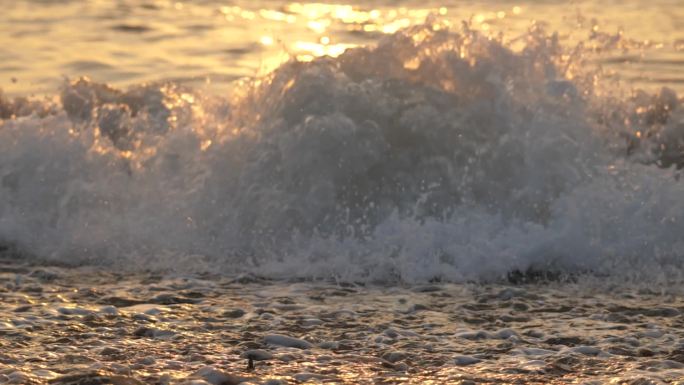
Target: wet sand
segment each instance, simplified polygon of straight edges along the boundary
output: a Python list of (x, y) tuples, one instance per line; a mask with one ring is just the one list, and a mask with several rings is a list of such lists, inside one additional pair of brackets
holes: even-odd
[(241, 277), (120, 274), (92, 268), (76, 269), (22, 265), (6, 262), (0, 264), (0, 384), (226, 384), (277, 384), (310, 383), (389, 384), (684, 384), (684, 301), (679, 296), (650, 291), (600, 288), (572, 282), (515, 286), (463, 284), (439, 284), (392, 287), (311, 282), (272, 281), (248, 275)]

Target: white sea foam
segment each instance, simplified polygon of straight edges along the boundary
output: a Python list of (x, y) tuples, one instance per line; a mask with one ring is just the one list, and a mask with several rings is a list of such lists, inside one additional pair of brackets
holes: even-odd
[(141, 85), (123, 92), (83, 79), (64, 86), (59, 103), (23, 105), (0, 99), (5, 116), (16, 115), (0, 123), (0, 238), (37, 257), (72, 263), (103, 263), (129, 267), (246, 271), (275, 276), (332, 277), (349, 280), (405, 281), (494, 279), (514, 270), (538, 269), (570, 272), (586, 271), (661, 279), (669, 272), (677, 276), (683, 255), (684, 187), (674, 166), (681, 164), (684, 117), (677, 95), (666, 89), (657, 95), (613, 96), (602, 83), (600, 71), (587, 66), (589, 52), (566, 51), (554, 36), (535, 29), (527, 36), (527, 47), (517, 51), (467, 28), (453, 33), (429, 23), (386, 37), (375, 47), (352, 49), (338, 58), (320, 58), (310, 63), (288, 62), (266, 78), (245, 82), (231, 98), (215, 98), (173, 84)]

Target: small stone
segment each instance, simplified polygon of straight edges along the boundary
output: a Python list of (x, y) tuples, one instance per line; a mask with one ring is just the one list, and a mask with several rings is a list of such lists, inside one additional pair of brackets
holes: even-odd
[(117, 308), (113, 306), (104, 306), (100, 308), (98, 312), (101, 314), (110, 315), (114, 316), (119, 314), (119, 312)]
[(145, 302), (143, 301), (131, 298), (122, 297), (114, 296), (106, 297), (99, 299), (98, 303), (112, 306), (117, 307), (128, 307), (141, 304)]
[(652, 350), (645, 348), (641, 348), (637, 350), (637, 356), (642, 357), (651, 357), (655, 356), (655, 352), (652, 351)]
[(144, 357), (138, 361), (139, 364), (147, 366), (155, 364), (156, 360), (152, 357)]
[(156, 304), (164, 305), (185, 304), (192, 304), (196, 303), (201, 302), (201, 299), (194, 298), (190, 298), (171, 293), (162, 293), (148, 300), (148, 302)]
[(300, 349), (310, 349), (312, 346), (312, 344), (304, 340), (284, 335), (275, 334), (271, 334), (264, 337), (264, 341), (266, 344), (297, 348)]
[(439, 286), (435, 285), (425, 285), (421, 286), (416, 286), (411, 290), (417, 293), (427, 293), (440, 291), (443, 289)]
[(329, 382), (333, 380), (334, 379), (330, 377), (325, 375), (312, 373), (308, 373), (304, 372), (305, 373), (298, 373), (292, 376), (297, 382), (307, 382), (314, 381), (321, 382), (326, 381), (324, 382)]
[(523, 290), (517, 289), (507, 288), (502, 290), (498, 293), (496, 297), (501, 300), (507, 301), (513, 298), (520, 297), (524, 297), (525, 295), (525, 291)]
[(318, 346), (322, 349), (333, 350), (337, 350), (339, 347), (339, 343), (335, 341), (325, 341), (318, 344)]
[(390, 338), (395, 339), (399, 336), (399, 334), (396, 330), (389, 328), (382, 333), (385, 335)]
[(429, 307), (425, 305), (421, 304), (414, 304), (410, 309), (409, 311), (412, 312), (422, 311), (429, 310)]
[(614, 347), (610, 347), (607, 349), (608, 353), (615, 355), (631, 357), (636, 356), (636, 354), (634, 351), (618, 346), (612, 346)]
[(277, 379), (269, 379), (262, 383), (262, 385), (287, 385), (287, 383), (285, 381)]
[(20, 384), (29, 383), (31, 382), (28, 375), (20, 371), (14, 371), (10, 373), (7, 376), (9, 380), (8, 382), (14, 384)]
[(145, 315), (152, 316), (158, 315), (168, 310), (169, 309), (163, 306), (159, 306), (152, 304), (138, 304), (140, 305), (135, 305), (124, 308), (123, 310), (129, 311), (137, 314), (141, 314)]
[(31, 305), (24, 305), (17, 307), (12, 310), (15, 312), (25, 312), (32, 309), (34, 307)]
[(238, 308), (234, 309), (228, 310), (222, 313), (222, 316), (228, 318), (234, 319), (236, 318), (240, 318), (246, 314), (244, 310)]
[(29, 274), (30, 276), (38, 279), (45, 282), (50, 282), (60, 278), (59, 274), (53, 271), (49, 271), (44, 269), (36, 269)]
[(280, 361), (285, 362), (290, 362), (296, 360), (296, 358), (294, 355), (290, 354), (282, 354), (278, 356), (277, 355), (277, 359)]
[(264, 312), (259, 315), (259, 318), (263, 320), (273, 320), (275, 317), (273, 313), (268, 312)]
[(83, 384), (101, 384), (124, 385), (142, 385), (143, 383), (133, 378), (119, 375), (111, 375), (95, 371), (89, 372), (75, 373), (56, 378), (49, 381), (50, 384), (68, 385)]
[(138, 327), (133, 333), (134, 336), (143, 337), (153, 337), (154, 333), (153, 329), (152, 328), (144, 327)]
[(301, 305), (291, 304), (275, 304), (274, 303), (273, 308), (282, 311), (292, 311), (301, 310), (305, 308), (305, 307)]
[(134, 335), (140, 337), (149, 337), (157, 339), (167, 339), (174, 336), (176, 334), (172, 331), (146, 327), (140, 327), (133, 332)]
[(611, 313), (606, 317), (606, 321), (616, 323), (631, 323), (632, 319), (628, 316), (625, 315), (621, 313)]
[(84, 315), (82, 316), (94, 314), (93, 313), (93, 312), (89, 310), (81, 308), (75, 307), (61, 307), (57, 308), (57, 310), (60, 314), (67, 315)]
[(545, 340), (544, 342), (551, 345), (557, 345), (574, 346), (579, 345), (587, 342), (583, 338), (575, 336), (559, 336), (557, 337), (552, 337)]
[(323, 321), (319, 319), (315, 318), (307, 318), (309, 319), (304, 319), (300, 322), (302, 326), (306, 327), (317, 326), (323, 324)]
[(500, 339), (508, 339), (514, 336), (517, 336), (517, 333), (511, 329), (502, 329), (495, 333), (494, 336), (495, 338)]
[(36, 370), (32, 371), (32, 375), (38, 377), (42, 379), (47, 380), (53, 379), (59, 377), (59, 374), (55, 372), (45, 369), (38, 369), (40, 370)]
[[(187, 379), (179, 383), (177, 384), (179, 385), (214, 385), (204, 380), (198, 379)], [(165, 383), (168, 384), (168, 383), (169, 382)]]
[(663, 307), (665, 308), (661, 308), (649, 309), (645, 311), (646, 316), (659, 317), (666, 317), (666, 318), (679, 316), (681, 313), (680, 311), (674, 308), (673, 308)]
[(629, 385), (659, 385), (663, 384), (659, 381), (654, 380), (646, 378), (640, 377), (641, 378), (632, 379), (626, 382), (624, 382), (624, 384)]
[(382, 358), (392, 363), (395, 363), (404, 359), (408, 356), (405, 352), (398, 351), (394, 351), (392, 352), (388, 352), (382, 355)]
[(245, 381), (245, 379), (228, 374), (224, 372), (218, 370), (210, 366), (205, 366), (197, 371), (193, 376), (201, 378), (210, 384), (215, 385), (237, 385)]
[(117, 355), (121, 353), (121, 351), (115, 348), (111, 347), (104, 347), (100, 352), (101, 355), (106, 356)]
[(536, 338), (540, 338), (544, 337), (544, 333), (538, 330), (536, 330), (532, 329), (525, 332), (525, 335), (529, 337)]
[(480, 362), (481, 362), (481, 360), (471, 356), (467, 356), (463, 355), (464, 356), (456, 356), (454, 359), (455, 364), (459, 366), (466, 366), (476, 364)]
[(483, 331), (474, 331), (470, 332), (464, 332), (456, 334), (456, 337), (471, 340), (478, 340), (487, 339), (491, 337), (487, 332)]
[(585, 346), (579, 346), (572, 348), (572, 351), (575, 352), (583, 354), (583, 355), (594, 356), (601, 354), (602, 352), (601, 350), (595, 347), (591, 346)]

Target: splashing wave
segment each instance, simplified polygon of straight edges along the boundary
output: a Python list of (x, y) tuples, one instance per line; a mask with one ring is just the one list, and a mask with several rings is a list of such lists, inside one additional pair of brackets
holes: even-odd
[(638, 92), (623, 97), (604, 82), (599, 68), (588, 65), (590, 52), (564, 48), (556, 37), (536, 28), (523, 38), (522, 49), (467, 28), (455, 33), (429, 22), (386, 37), (373, 47), (352, 49), (337, 58), (320, 58), (308, 63), (290, 61), (265, 78), (245, 81), (230, 98), (217, 98), (173, 84), (139, 85), (124, 91), (81, 78), (64, 86), (58, 101), (0, 100), (0, 183), (0, 238), (38, 257), (72, 263), (104, 263), (131, 267), (252, 271), (273, 276), (330, 277), (357, 280), (404, 281), (494, 279), (514, 270), (547, 269), (565, 272), (591, 271), (622, 276), (647, 275), (651, 278), (678, 271), (684, 257), (684, 189), (677, 170), (684, 165), (684, 113), (677, 95), (667, 88), (654, 95)]

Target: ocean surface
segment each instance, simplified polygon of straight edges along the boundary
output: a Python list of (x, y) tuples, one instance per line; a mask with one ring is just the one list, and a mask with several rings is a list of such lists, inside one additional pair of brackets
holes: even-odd
[(684, 185), (680, 178), (684, 155), (684, 4), (671, 0), (585, 1), (368, 1), (309, 3), (270, 1), (19, 1), (3, 2), (0, 23), (0, 241), (5, 253), (23, 259), (135, 269), (251, 273), (272, 277), (329, 278), (348, 281), (401, 282), (497, 280), (515, 271), (547, 271), (564, 275), (589, 274), (646, 282), (681, 282), (684, 262)]
[(235, 79), (264, 75), (291, 58), (306, 60), (325, 55), (338, 56), (347, 48), (375, 44), (384, 36), (409, 26), (423, 23), (430, 14), (458, 29), (467, 20), (473, 28), (493, 37), (501, 33), (509, 43), (518, 39), (534, 24), (546, 26), (548, 33), (557, 32), (565, 48), (569, 50), (582, 43), (582, 49), (591, 50), (598, 47), (587, 32), (620, 36), (635, 43), (629, 50), (617, 49), (595, 58), (597, 63), (609, 70), (619, 72), (623, 80), (634, 86), (651, 88), (663, 86), (684, 90), (684, 8), (678, 0), (535, 1), (525, 2), (482, 0), (478, 1), (388, 0), (307, 3), (272, 0), (199, 0), (186, 2), (161, 0), (18, 0), (3, 2), (0, 23), (0, 84), (8, 95), (53, 95), (66, 77), (72, 79), (84, 76), (119, 87), (157, 81), (172, 81), (178, 84), (188, 84), (221, 93), (231, 88)]

